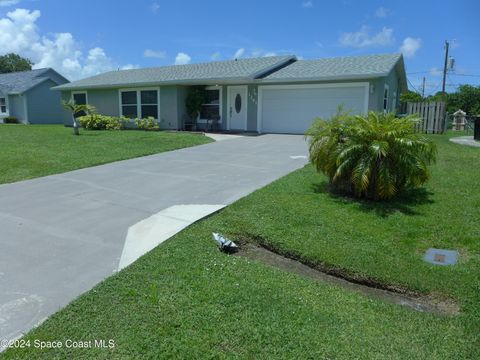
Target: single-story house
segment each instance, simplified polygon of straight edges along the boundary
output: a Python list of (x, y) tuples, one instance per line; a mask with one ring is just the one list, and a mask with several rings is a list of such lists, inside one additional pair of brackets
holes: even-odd
[[(315, 117), (328, 117), (334, 113), (339, 105), (343, 104), (345, 110), (361, 113), (371, 110), (380, 111), (394, 111), (399, 106), (399, 94), (407, 90), (407, 82), (402, 54), (378, 55), (329, 58), (313, 60), (300, 60), (293, 56), (277, 56), (151, 68), (113, 71), (55, 87), (54, 90), (61, 90), (63, 100), (74, 99), (77, 103), (94, 105), (100, 114), (138, 118), (152, 116), (159, 120), (161, 127), (167, 129), (182, 129), (188, 118), (184, 103), (190, 86), (205, 86), (207, 95), (197, 123), (206, 125), (209, 119), (216, 118), (221, 129), (237, 131), (249, 131), (263, 133), (304, 133)], [(65, 113), (65, 124), (71, 124), (71, 118)]]
[(63, 123), (64, 111), (61, 102), (61, 96), (58, 92), (50, 91), (52, 87), (64, 84), (69, 82), (68, 80), (51, 68), (44, 68), (28, 71), (5, 73), (0, 73), (0, 123), (4, 117), (15, 117), (20, 123), (40, 124)]

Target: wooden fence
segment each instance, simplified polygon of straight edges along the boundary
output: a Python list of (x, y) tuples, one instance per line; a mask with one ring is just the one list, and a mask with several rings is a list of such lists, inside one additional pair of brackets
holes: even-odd
[(428, 133), (442, 133), (447, 130), (447, 123), (445, 109), (445, 102), (438, 102), (435, 101), (431, 102), (411, 102), (407, 103), (407, 114), (417, 114), (421, 117), (423, 121), (417, 125), (417, 131)]

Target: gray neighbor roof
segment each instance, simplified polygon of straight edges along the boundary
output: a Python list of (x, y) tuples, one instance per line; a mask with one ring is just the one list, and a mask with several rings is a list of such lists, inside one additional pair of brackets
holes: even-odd
[(45, 81), (50, 77), (46, 76), (41, 76), (52, 69), (48, 68), (42, 68), (29, 71), (16, 72), (8, 73), (0, 73), (0, 93), (3, 93), (3, 95), (12, 94), (21, 94), (39, 84)]
[(400, 60), (403, 67), (403, 62), (401, 54), (386, 54), (382, 55), (355, 56), (317, 59), (313, 60), (298, 60), (294, 55), (253, 58), (184, 65), (178, 65), (150, 68), (113, 71), (54, 87), (55, 90), (65, 90), (118, 87), (125, 86), (142, 86), (166, 84), (182, 84), (186, 85), (201, 84), (206, 85), (213, 84), (238, 83), (261, 83), (334, 80), (371, 78), (387, 76)]

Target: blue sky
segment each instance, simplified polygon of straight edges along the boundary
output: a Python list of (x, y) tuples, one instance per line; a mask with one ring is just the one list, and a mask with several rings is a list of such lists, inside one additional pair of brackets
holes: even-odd
[(306, 59), (312, 58), (379, 53), (404, 52), (410, 82), (417, 89), (426, 75), (426, 94), (440, 90), (441, 70), (443, 66), (444, 40), (451, 41), (451, 54), (456, 60), (456, 69), (448, 74), (448, 90), (454, 90), (456, 84), (465, 83), (480, 84), (480, 28), (475, 22), (480, 13), (480, 2), (475, 0), (453, 1), (352, 1), (287, 0), (283, 1), (257, 0), (232, 1), (228, 0), (156, 0), (116, 1), (0, 0), (0, 54), (13, 51), (32, 58), (37, 67), (52, 66), (73, 80), (112, 69), (168, 65), (176, 63), (200, 62), (276, 54), (293, 54)]

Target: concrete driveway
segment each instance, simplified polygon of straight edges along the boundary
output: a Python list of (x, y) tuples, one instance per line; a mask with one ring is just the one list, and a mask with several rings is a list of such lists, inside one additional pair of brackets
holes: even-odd
[(32, 328), (75, 298), (118, 270), (129, 229), (139, 222), (175, 205), (195, 204), (206, 205), (227, 205), (284, 175), (306, 164), (307, 148), (303, 136), (287, 135), (264, 135), (256, 137), (241, 137), (200, 146), (78, 170), (62, 174), (0, 186), (0, 339), (13, 339)]

